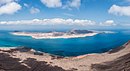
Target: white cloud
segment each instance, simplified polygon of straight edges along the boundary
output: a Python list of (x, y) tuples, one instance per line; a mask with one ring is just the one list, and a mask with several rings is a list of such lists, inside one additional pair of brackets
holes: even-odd
[(116, 25), (113, 20), (108, 20), (104, 22), (99, 24), (101, 26), (116, 26)]
[(95, 22), (90, 20), (84, 20), (74, 19), (76, 20), (72, 19), (65, 19), (59, 18), (55, 18), (53, 19), (45, 19), (39, 20), (41, 19), (26, 20), (14, 21), (1, 21), (0, 24), (13, 24), (11, 25), (16, 24), (22, 24), (35, 25), (78, 25), (87, 26), (91, 26), (95, 25)]
[(37, 8), (32, 7), (30, 10), (31, 15), (32, 14), (39, 13), (41, 11)]
[(13, 0), (0, 0), (0, 5), (2, 5), (8, 3), (15, 1)]
[(81, 0), (72, 0), (72, 2), (70, 2), (69, 6), (70, 4), (70, 8), (71, 7), (79, 8), (81, 4)]
[(130, 6), (121, 6), (113, 5), (109, 10), (108, 12), (115, 15), (126, 16), (130, 16)]
[(63, 6), (63, 9), (67, 9), (66, 8), (71, 10), (71, 8), (79, 8), (81, 4), (81, 0), (69, 0), (66, 5)]
[[(68, 8), (67, 9), (75, 8), (79, 8), (81, 4), (81, 0), (66, 0), (66, 3), (62, 3), (62, 0), (41, 0), (42, 3), (46, 6), (50, 8), (62, 7), (64, 9)], [(63, 6), (63, 4), (64, 4), (64, 5)]]
[(19, 0), (0, 0), (0, 15), (5, 14), (13, 14), (19, 10), (21, 9), (21, 5), (16, 2)]
[(2, 24), (7, 25), (5, 24), (10, 25), (65, 25), (80, 26), (96, 26), (100, 27), (101, 26), (117, 26), (113, 20), (108, 20), (104, 22), (98, 24), (97, 22), (91, 20), (87, 20), (73, 19), (66, 19), (58, 18), (55, 18), (51, 19), (40, 19), (26, 20), (12, 21), (1, 21), (0, 24)]
[(61, 0), (41, 0), (42, 3), (46, 6), (51, 8), (60, 7), (62, 6), (62, 4)]
[(2, 6), (0, 6), (0, 15), (5, 14), (13, 14), (19, 10), (21, 9), (21, 7), (18, 3), (14, 2), (9, 2), (11, 3), (8, 3)]

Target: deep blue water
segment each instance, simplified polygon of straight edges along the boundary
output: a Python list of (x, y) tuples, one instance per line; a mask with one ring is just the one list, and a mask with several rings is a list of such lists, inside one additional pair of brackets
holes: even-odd
[(11, 35), (9, 32), (10, 31), (0, 31), (0, 47), (9, 47), (20, 46), (24, 46), (35, 49), (36, 50), (57, 55), (66, 56), (74, 56), (86, 54), (91, 53), (100, 53), (105, 52), (109, 50), (120, 46), (127, 42), (129, 39), (130, 41), (130, 31), (128, 30), (124, 30), (120, 31), (119, 30), (117, 31), (113, 31), (117, 33), (111, 34), (113, 33), (104, 33), (89, 37), (80, 38), (64, 39), (34, 39), (30, 37), (20, 36)]

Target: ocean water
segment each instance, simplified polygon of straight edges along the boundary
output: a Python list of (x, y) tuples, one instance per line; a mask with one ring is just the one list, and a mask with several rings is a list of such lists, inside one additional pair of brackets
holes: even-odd
[(110, 50), (114, 48), (116, 48), (122, 45), (128, 41), (129, 39), (130, 41), (130, 30), (114, 30), (112, 31), (116, 33), (104, 33), (98, 34), (94, 36), (88, 37), (79, 38), (63, 39), (34, 39), (30, 37), (24, 36), (18, 36), (10, 34), (10, 31), (0, 31), (0, 47), (10, 47), (23, 46), (35, 49), (36, 50), (52, 54), (56, 55), (65, 56), (76, 56), (85, 54), (96, 53), (102, 53)]

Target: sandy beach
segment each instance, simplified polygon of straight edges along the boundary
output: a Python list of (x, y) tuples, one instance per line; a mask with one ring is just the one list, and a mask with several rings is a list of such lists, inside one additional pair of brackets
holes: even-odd
[[(30, 58), (35, 59), (37, 61), (43, 61), (47, 63), (47, 64), (52, 66), (53, 67), (57, 66), (58, 67), (64, 70), (69, 71), (98, 71), (100, 70), (95, 70), (95, 68), (93, 68), (93, 65), (98, 64), (104, 64), (104, 62), (107, 63), (105, 62), (109, 62), (117, 60), (123, 56), (124, 56), (130, 53), (130, 42), (127, 42), (127, 43), (120, 47), (112, 50), (108, 52), (99, 54), (90, 54), (82, 55), (75, 57), (62, 57), (53, 55), (46, 53), (39, 53), (32, 49), (26, 48), (0, 48), (0, 53), (6, 54), (10, 56), (12, 58), (16, 58), (21, 59), (17, 62), (19, 62), (26, 67), (32, 68), (27, 64), (22, 61), (28, 60), (26, 59)], [(57, 70), (55, 71), (59, 71), (61, 70)], [(103, 70), (106, 71), (108, 70)]]

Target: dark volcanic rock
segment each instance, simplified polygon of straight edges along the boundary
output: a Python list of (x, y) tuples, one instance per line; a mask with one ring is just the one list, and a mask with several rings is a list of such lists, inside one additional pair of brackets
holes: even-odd
[[(14, 58), (10, 57), (10, 55), (4, 53), (0, 53), (0, 71), (67, 71), (65, 70), (60, 67), (56, 66), (52, 66), (48, 64), (46, 63), (48, 62), (42, 61), (36, 61), (36, 59), (30, 58), (29, 58), (25, 60), (21, 63), (19, 61), (21, 60), (17, 58)], [(22, 65), (22, 63), (26, 64), (27, 66)]]
[(124, 46), (120, 46), (120, 47), (113, 49), (108, 52), (110, 54), (115, 53), (125, 48)]
[(72, 34), (84, 34), (89, 33), (93, 33), (93, 31), (83, 30), (72, 30), (67, 33)]
[(128, 41), (128, 42), (124, 44), (124, 45), (117, 48), (113, 49), (108, 52), (109, 54), (117, 52), (123, 49), (129, 44), (130, 44), (130, 41)]
[[(25, 47), (23, 46), (23, 47), (19, 47), (15, 49), (14, 50), (20, 51), (20, 52), (29, 52), (32, 49), (28, 47)], [(13, 50), (13, 49), (12, 50)]]
[(26, 64), (30, 67), (31, 67), (29, 71), (66, 71), (61, 68), (57, 66), (52, 66), (47, 64), (47, 62), (43, 61), (36, 61), (36, 59), (30, 58), (26, 59), (28, 60), (22, 61)]
[(29, 69), (25, 66), (20, 64), (22, 63), (18, 62), (19, 61), (21, 60), (17, 58), (13, 58), (8, 55), (9, 54), (0, 53), (0, 71), (28, 71)]
[(51, 57), (52, 60), (57, 59), (63, 59), (65, 57), (61, 56), (51, 55), (52, 59)]
[(14, 30), (16, 31), (12, 31), (15, 32), (20, 32), (22, 31)]
[(0, 51), (11, 53), (17, 51), (24, 52), (28, 52), (32, 49), (31, 48), (25, 47), (18, 47), (18, 48), (7, 50), (1, 50), (0, 48)]
[(36, 51), (35, 53), (34, 51), (34, 55), (43, 55), (43, 53), (41, 52)]
[(93, 64), (91, 68), (94, 70), (92, 71), (130, 71), (130, 53), (126, 55), (119, 58), (115, 60), (110, 62), (106, 62), (102, 64)]

